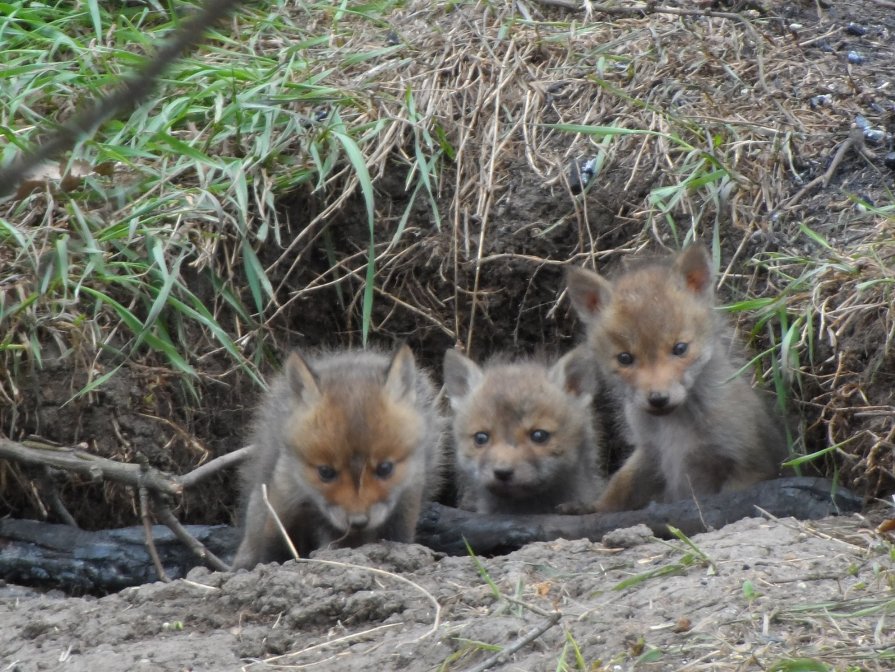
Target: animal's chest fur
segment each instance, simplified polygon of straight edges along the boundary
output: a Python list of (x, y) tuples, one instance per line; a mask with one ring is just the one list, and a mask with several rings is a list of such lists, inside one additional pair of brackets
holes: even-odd
[(647, 451), (651, 459), (658, 460), (660, 468), (666, 482), (666, 499), (674, 499), (688, 496), (690, 491), (687, 468), (703, 446), (706, 430), (688, 414), (682, 412), (684, 407), (669, 416), (653, 416), (638, 409), (628, 407), (625, 412), (633, 434), (634, 445)]

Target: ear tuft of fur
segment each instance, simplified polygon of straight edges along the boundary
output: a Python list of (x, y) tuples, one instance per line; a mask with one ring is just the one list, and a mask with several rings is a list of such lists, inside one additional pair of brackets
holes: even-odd
[(574, 308), (581, 318), (585, 320), (592, 320), (598, 317), (608, 304), (611, 298), (612, 292), (610, 283), (594, 272), (581, 268), (573, 267), (568, 270), (566, 276), (566, 282), (568, 293)]
[(700, 243), (693, 243), (683, 250), (675, 262), (675, 267), (682, 275), (687, 288), (694, 293), (702, 295), (712, 293), (712, 277), (713, 277), (711, 260), (705, 246)]
[(315, 372), (311, 368), (302, 354), (296, 350), (290, 354), (285, 365), (285, 374), (290, 388), (294, 395), (305, 403), (313, 403), (320, 398), (319, 380)]
[(412, 403), (416, 400), (416, 381), (417, 371), (414, 357), (412, 352), (407, 344), (403, 344), (397, 350), (393, 356), (387, 371), (384, 389), (394, 400)]
[(481, 368), (474, 362), (456, 350), (449, 350), (445, 352), (443, 363), (444, 384), (453, 408), (472, 391), (481, 381), (484, 375)]
[(597, 392), (599, 388), (596, 366), (596, 362), (586, 346), (579, 346), (560, 358), (551, 368), (548, 375), (551, 381), (569, 394), (583, 399), (588, 403)]

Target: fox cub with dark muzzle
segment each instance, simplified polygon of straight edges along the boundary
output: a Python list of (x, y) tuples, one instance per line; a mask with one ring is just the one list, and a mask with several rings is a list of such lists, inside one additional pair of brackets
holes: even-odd
[(484, 513), (555, 513), (559, 505), (574, 502), (587, 502), (597, 497), (603, 486), (599, 465), (599, 448), (592, 403), (596, 387), (596, 375), (588, 355), (580, 351), (571, 352), (549, 367), (536, 361), (510, 362), (491, 362), (481, 367), (457, 351), (447, 351), (444, 361), (445, 386), (454, 412), (453, 433), (461, 507)]
[(588, 510), (607, 511), (638, 509), (653, 501), (667, 502), (742, 488), (777, 475), (788, 451), (779, 422), (741, 374), (729, 353), (731, 334), (715, 307), (711, 261), (704, 247), (695, 243), (674, 257), (643, 263), (611, 281), (585, 269), (572, 269), (567, 276), (568, 293), (587, 330), (586, 342), (624, 415), (626, 438), (635, 449)]
[(269, 501), (301, 557), (322, 546), (356, 546), (378, 540), (413, 541), (417, 521), (424, 502), (435, 495), (441, 480), (443, 420), (435, 403), (435, 388), (427, 375), (417, 367), (410, 349), (405, 345), (392, 355), (371, 351), (346, 351), (327, 353), (311, 358), (295, 352), (289, 357), (284, 372), (273, 380), (270, 390), (257, 415), (253, 435), (254, 455), (242, 470), (244, 509), (244, 535), (233, 563), (235, 568), (250, 568), (258, 563), (290, 559), (288, 548), (262, 496), (262, 484), (266, 484)]

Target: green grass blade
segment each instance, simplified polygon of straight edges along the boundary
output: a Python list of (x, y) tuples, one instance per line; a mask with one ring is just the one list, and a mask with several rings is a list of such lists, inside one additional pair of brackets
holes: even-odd
[(97, 0), (87, 0), (88, 9), (94, 30), (96, 39), (98, 42), (102, 42), (102, 22), (100, 14), (100, 9)]
[(362, 338), (363, 346), (367, 345), (372, 316), (373, 294), (373, 289), (375, 278), (375, 198), (373, 186), (363, 153), (353, 139), (344, 132), (334, 131), (333, 136), (339, 141), (355, 172), (366, 204), (370, 237), (362, 307)]
[(830, 672), (831, 668), (822, 662), (813, 659), (801, 658), (795, 659), (786, 659), (774, 662), (768, 669), (768, 672)]

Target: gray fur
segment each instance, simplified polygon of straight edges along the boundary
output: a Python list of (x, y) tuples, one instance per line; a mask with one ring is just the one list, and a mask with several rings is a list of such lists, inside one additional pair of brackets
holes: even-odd
[[(587, 342), (623, 412), (628, 440), (636, 447), (633, 453), (610, 481), (602, 498), (592, 507), (598, 510), (637, 509), (653, 500), (671, 501), (740, 488), (778, 475), (787, 450), (779, 423), (746, 380), (738, 374), (738, 365), (730, 353), (731, 333), (713, 306), (713, 288), (710, 257), (701, 245), (691, 245), (679, 255), (636, 267), (613, 282), (580, 268), (569, 272), (567, 279), (570, 299), (587, 326)], [(677, 337), (687, 347), (678, 360), (670, 353)], [(668, 406), (652, 406), (653, 395), (663, 395)], [(632, 357), (631, 362), (621, 362), (619, 353)], [(681, 366), (680, 377), (666, 373)]]
[[(510, 362), (491, 361), (482, 368), (456, 351), (447, 351), (444, 362), (445, 385), (454, 411), (453, 434), (461, 507), (484, 513), (553, 513), (560, 505), (589, 501), (598, 495), (604, 484), (600, 475), (598, 434), (595, 425), (592, 404), (597, 382), (592, 360), (585, 351), (576, 350), (549, 366), (533, 360)], [(541, 429), (533, 418), (546, 418), (552, 428), (550, 444), (534, 447), (525, 439), (532, 430)], [(486, 446), (476, 446), (473, 437), (478, 431), (486, 431), (492, 438)], [(495, 475), (501, 470), (513, 473), (503, 481)]]

